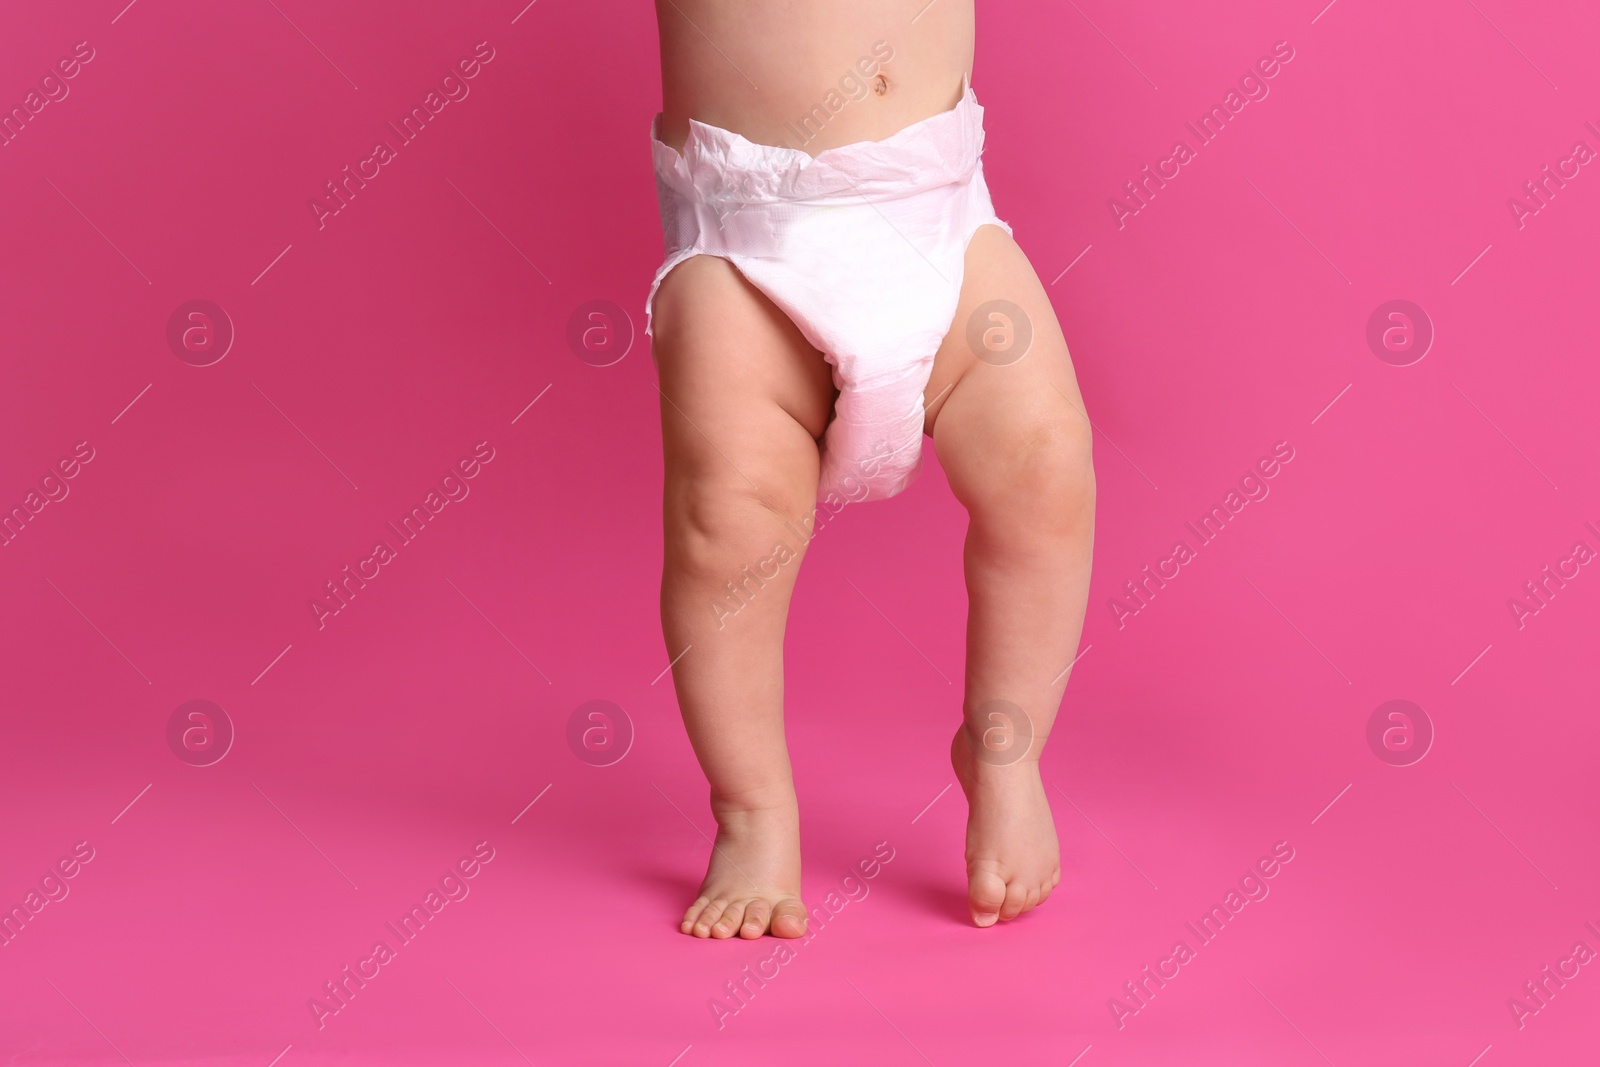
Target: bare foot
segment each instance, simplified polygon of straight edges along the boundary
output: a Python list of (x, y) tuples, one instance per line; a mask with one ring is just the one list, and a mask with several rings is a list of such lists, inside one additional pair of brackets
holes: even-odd
[(1046, 901), (1060, 880), (1059, 843), (1034, 752), (1007, 766), (976, 759), (964, 724), (954, 736), (951, 751), (952, 764), (969, 802), (965, 855), (969, 887), (969, 907), (973, 923), (982, 928), (1013, 918)]
[(791, 789), (787, 802), (774, 807), (734, 808), (712, 802), (719, 829), (705, 879), (693, 904), (687, 910), (680, 925), (681, 932), (700, 937), (757, 939), (767, 933), (784, 938), (802, 937), (806, 930), (806, 909), (800, 899), (800, 866), (798, 808)]

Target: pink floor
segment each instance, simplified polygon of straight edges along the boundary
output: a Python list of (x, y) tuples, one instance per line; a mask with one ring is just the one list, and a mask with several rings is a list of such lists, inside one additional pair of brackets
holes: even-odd
[[(1042, 911), (986, 932), (963, 918), (962, 802), (945, 759), (962, 683), (961, 517), (935, 461), (902, 498), (841, 513), (813, 546), (789, 630), (790, 732), (804, 813), (807, 897), (838, 912), (781, 961), (774, 941), (699, 943), (675, 931), (708, 851), (705, 790), (678, 721), (658, 625), (658, 394), (645, 340), (583, 360), (567, 342), (574, 314), (589, 301), (613, 301), (642, 332), (642, 298), (661, 249), (645, 134), (659, 100), (652, 6), (639, 0), (316, 5), (308, 0), (98, 0), (0, 11), (0, 102), (31, 114), (0, 150), (4, 387), (0, 391), (0, 507), (28, 515), (0, 550), (0, 906), (0, 1064), (677, 1064), (1423, 1065), (1496, 1067), (1593, 1062), (1600, 1028), (1596, 637), (1600, 637), (1595, 245), (1600, 226), (1600, 90), (1591, 4), (1334, 2), (981, 3), (975, 88), (988, 111), (987, 169), (996, 204), (1050, 286), (1095, 423), (1100, 507), (1091, 613), (1045, 771), (1064, 847), (1065, 882)], [(436, 87), (441, 110), (336, 213), (307, 204)], [(1186, 164), (1161, 161), (1280, 41), (1291, 55)], [(568, 743), (573, 712), (594, 699), (614, 703), (609, 766)], [(1233, 499), (1239, 513), (1175, 573), (1165, 561), (1211, 506)], [(438, 512), (412, 544), (387, 527), (433, 493)], [(372, 576), (341, 605), (325, 592), (347, 566)], [(1144, 201), (1124, 190), (1148, 165), (1172, 176)], [(1140, 602), (1125, 590), (1149, 566), (1170, 578)], [(1385, 332), (1393, 300), (1405, 300), (1414, 340)], [(430, 918), (411, 942), (391, 929), (417, 904)], [(1194, 930), (1216, 904), (1229, 920), (1209, 941)], [(442, 81), (476, 47), (473, 78)], [(1277, 448), (1273, 478), (1245, 477)]]

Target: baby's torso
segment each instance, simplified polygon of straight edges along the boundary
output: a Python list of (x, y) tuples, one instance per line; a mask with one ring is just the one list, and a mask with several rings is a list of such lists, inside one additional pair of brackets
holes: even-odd
[(690, 118), (740, 134), (753, 142), (786, 145), (814, 155), (825, 149), (864, 140), (879, 140), (910, 124), (952, 107), (960, 97), (963, 77), (972, 68), (974, 0), (736, 0), (657, 0), (663, 79), (662, 141), (677, 149), (683, 145)]

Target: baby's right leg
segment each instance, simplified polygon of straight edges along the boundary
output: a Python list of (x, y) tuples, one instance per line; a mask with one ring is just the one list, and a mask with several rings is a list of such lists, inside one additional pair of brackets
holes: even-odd
[(687, 732), (707, 780), (718, 833), (701, 891), (682, 919), (681, 930), (702, 937), (802, 936), (806, 913), (801, 901), (798, 814), (783, 728), (782, 645), (791, 593), (805, 545), (801, 535), (817, 498), (820, 439), (835, 399), (828, 365), (788, 318), (723, 259), (699, 255), (680, 264), (662, 281), (653, 306), (654, 353), (659, 366), (665, 465), (662, 621), (676, 689)]

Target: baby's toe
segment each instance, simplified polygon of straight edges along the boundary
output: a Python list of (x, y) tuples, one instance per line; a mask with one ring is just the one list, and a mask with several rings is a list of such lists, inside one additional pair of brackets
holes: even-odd
[(775, 936), (783, 938), (797, 938), (805, 935), (807, 923), (807, 914), (804, 904), (797, 898), (787, 898), (778, 902), (773, 909), (770, 924), (770, 932)]
[(1005, 898), (1000, 910), (1000, 920), (1007, 921), (1013, 919), (1030, 908), (1037, 902), (1036, 889), (1019, 881), (1014, 881), (1006, 887)]
[(728, 905), (714, 923), (712, 927), (712, 936), (716, 938), (726, 938), (731, 937), (738, 933), (741, 927), (747, 903), (743, 901), (735, 901)]
[(1002, 910), (1007, 898), (1007, 886), (1001, 877), (991, 869), (979, 869), (969, 873), (969, 907), (973, 921), (979, 927), (990, 927), (1002, 917)]
[(693, 928), (694, 935), (702, 938), (711, 936), (713, 927), (728, 904), (723, 900), (713, 900), (706, 904), (695, 921)]
[(746, 908), (742, 922), (738, 930), (739, 936), (748, 939), (758, 938), (765, 934), (771, 921), (772, 906), (766, 900), (754, 900)]
[(709, 902), (709, 898), (702, 896), (694, 901), (686, 911), (680, 923), (680, 930), (686, 934), (691, 932), (699, 915)]

